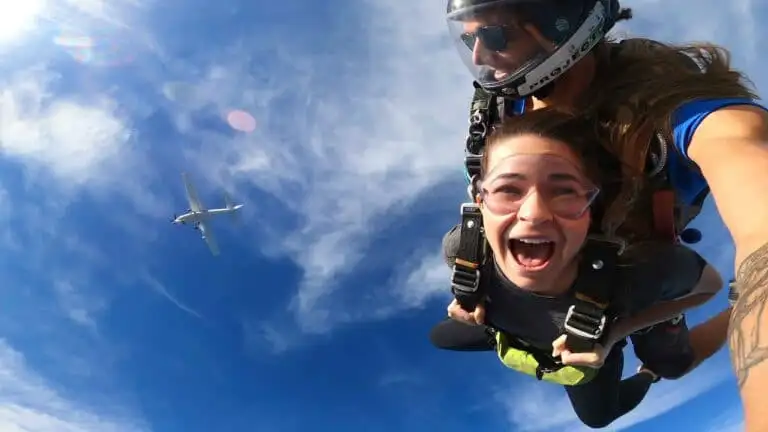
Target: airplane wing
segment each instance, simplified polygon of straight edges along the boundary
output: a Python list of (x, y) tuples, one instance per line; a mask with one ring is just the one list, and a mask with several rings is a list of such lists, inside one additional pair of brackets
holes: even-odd
[(188, 201), (190, 206), (190, 210), (197, 212), (204, 210), (203, 206), (200, 201), (196, 191), (194, 187), (190, 181), (186, 173), (182, 173), (182, 177), (184, 182)]
[(198, 222), (198, 227), (211, 252), (214, 256), (218, 256), (220, 252), (215, 238), (211, 229), (209, 225), (207, 225), (202, 221)]

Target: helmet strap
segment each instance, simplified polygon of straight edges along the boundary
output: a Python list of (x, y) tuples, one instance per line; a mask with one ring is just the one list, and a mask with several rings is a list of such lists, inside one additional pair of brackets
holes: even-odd
[(538, 99), (544, 99), (551, 95), (553, 91), (555, 86), (555, 82), (554, 81), (547, 84), (533, 92), (534, 93), (530, 94)]

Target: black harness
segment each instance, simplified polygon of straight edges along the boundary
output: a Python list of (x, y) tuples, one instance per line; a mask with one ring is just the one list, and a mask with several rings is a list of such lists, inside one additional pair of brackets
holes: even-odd
[[(616, 243), (603, 241), (595, 238), (590, 238), (581, 252), (578, 275), (573, 287), (574, 300), (567, 313), (564, 324), (568, 347), (575, 352), (584, 352), (591, 351), (596, 343), (602, 342), (611, 324), (622, 311), (613, 305), (626, 304), (617, 301), (616, 294), (627, 292), (621, 288), (626, 281), (621, 279), (617, 261), (622, 250)], [(559, 358), (552, 357), (550, 352), (528, 343), (525, 338), (513, 334), (505, 333), (507, 343), (510, 347), (525, 351), (532, 355), (538, 363), (536, 374), (538, 379), (542, 379), (544, 374), (558, 371), (564, 366)], [(502, 323), (488, 322), (493, 332), (502, 331)], [(493, 282), (493, 278), (484, 278), (484, 282)]]

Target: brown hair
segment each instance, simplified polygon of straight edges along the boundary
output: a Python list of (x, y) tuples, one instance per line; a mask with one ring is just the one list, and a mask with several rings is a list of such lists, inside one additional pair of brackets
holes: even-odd
[(515, 116), (494, 127), (487, 140), (481, 161), (481, 178), (487, 174), (489, 154), (494, 147), (513, 137), (525, 135), (532, 135), (561, 142), (569, 147), (580, 159), (585, 169), (585, 174), (601, 191), (592, 207), (592, 231), (606, 233), (610, 238), (610, 233), (605, 232), (602, 215), (607, 207), (611, 205), (621, 191), (622, 173), (619, 159), (606, 150), (609, 145), (603, 141), (606, 135), (600, 124), (592, 119), (548, 108), (531, 111), (522, 116)]
[(628, 39), (619, 44), (606, 40), (596, 47), (597, 71), (592, 85), (582, 97), (575, 110), (582, 115), (594, 118), (600, 123), (606, 135), (600, 142), (622, 162), (624, 189), (621, 196), (607, 212), (605, 224), (610, 234), (620, 231), (622, 236), (647, 239), (652, 237), (652, 220), (649, 203), (641, 192), (648, 190), (645, 169), (650, 144), (655, 133), (659, 133), (669, 145), (669, 151), (674, 151), (672, 132), (672, 117), (676, 109), (687, 102), (712, 98), (756, 98), (746, 78), (730, 66), (730, 55), (726, 49), (712, 44), (669, 45), (646, 39)]

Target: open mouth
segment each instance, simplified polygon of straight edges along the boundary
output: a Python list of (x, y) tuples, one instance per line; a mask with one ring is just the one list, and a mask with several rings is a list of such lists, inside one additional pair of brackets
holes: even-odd
[(509, 239), (508, 244), (509, 249), (516, 263), (526, 270), (535, 271), (545, 268), (553, 256), (555, 251), (555, 243), (549, 240), (519, 239)]

